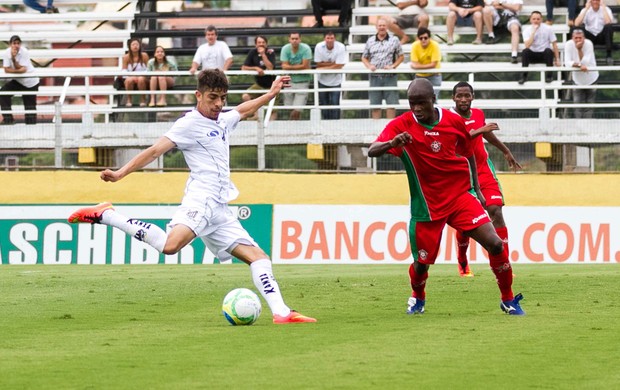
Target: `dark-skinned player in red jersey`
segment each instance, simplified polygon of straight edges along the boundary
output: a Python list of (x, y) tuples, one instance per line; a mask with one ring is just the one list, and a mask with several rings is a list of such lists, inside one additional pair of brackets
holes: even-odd
[(479, 129), (468, 131), (461, 116), (436, 106), (432, 83), (425, 79), (416, 79), (410, 83), (407, 93), (411, 111), (401, 115), (389, 122), (368, 151), (368, 157), (378, 157), (388, 153), (400, 158), (405, 167), (409, 182), (411, 219), (409, 228), (411, 249), (414, 262), (409, 268), (412, 295), (408, 300), (407, 314), (422, 314), (425, 310), (425, 289), (430, 265), (434, 264), (439, 250), (443, 228), (447, 224), (458, 230), (462, 231), (482, 245), (488, 251), (491, 268), (496, 277), (501, 295), (500, 309), (511, 315), (525, 315), (519, 303), (522, 298), (521, 293), (514, 297), (512, 289), (512, 270), (501, 239), (497, 234), (483, 207), (484, 199), (478, 184), (472, 137), (490, 129)]
[[(476, 162), (479, 185), (486, 202), (486, 209), (497, 233), (504, 243), (504, 250), (507, 257), (509, 256), (508, 233), (502, 211), (504, 200), (500, 184), (495, 174), (495, 168), (488, 155), (481, 137), (476, 137), (472, 140)], [(455, 104), (450, 110), (464, 118), (467, 130), (480, 129), (487, 127), (491, 130), (499, 130), (497, 123), (487, 123), (483, 110), (471, 107), (474, 96), (474, 90), (470, 84), (462, 81), (454, 85), (452, 97)], [(459, 274), (465, 277), (472, 277), (475, 275), (471, 271), (468, 263), (467, 252), (469, 245), (469, 237), (461, 231), (457, 231), (456, 238), (458, 249)], [(492, 131), (484, 131), (482, 137), (502, 152), (510, 168), (514, 171), (522, 168), (512, 154), (508, 147), (497, 138)]]

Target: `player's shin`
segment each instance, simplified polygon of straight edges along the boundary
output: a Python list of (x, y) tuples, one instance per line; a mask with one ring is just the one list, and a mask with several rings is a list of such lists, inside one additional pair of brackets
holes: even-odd
[(410, 281), (413, 292), (412, 296), (421, 300), (425, 300), (425, 287), (426, 281), (428, 277), (428, 271), (422, 274), (418, 274), (415, 269), (414, 263), (412, 263), (409, 268)]
[(269, 259), (261, 259), (251, 263), (250, 267), (254, 284), (269, 306), (273, 314), (285, 317), (289, 315), (290, 309), (284, 302), (279, 286), (273, 274), (271, 262)]
[(514, 297), (512, 289), (513, 276), (512, 269), (504, 250), (496, 255), (489, 254), (489, 258), (490, 266), (496, 278), (501, 295), (501, 300), (504, 301), (512, 300)]
[(152, 246), (160, 252), (162, 253), (167, 239), (167, 235), (165, 231), (156, 225), (136, 219), (127, 218), (114, 210), (108, 210), (101, 216), (101, 223), (117, 228), (129, 235)]

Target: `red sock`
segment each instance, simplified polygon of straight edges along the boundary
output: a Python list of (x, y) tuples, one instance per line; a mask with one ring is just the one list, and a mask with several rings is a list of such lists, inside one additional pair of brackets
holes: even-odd
[(499, 255), (491, 255), (489, 252), (489, 258), (490, 266), (496, 278), (501, 294), (501, 300), (503, 301), (512, 300), (514, 297), (512, 289), (513, 275), (511, 266), (504, 250)]
[(415, 272), (415, 268), (412, 263), (409, 268), (409, 273), (411, 286), (413, 291), (412, 294), (413, 297), (418, 299), (425, 300), (425, 289), (426, 281), (428, 277), (428, 272), (421, 275), (419, 275)]
[(467, 264), (468, 261), (467, 256), (467, 252), (469, 245), (469, 237), (463, 234), (461, 231), (457, 230), (456, 232), (457, 252), (457, 259), (459, 263)]
[(504, 252), (508, 260), (510, 255), (508, 243), (508, 236), (507, 227), (503, 227), (497, 228), (495, 229), (498, 235), (502, 240), (504, 243)]

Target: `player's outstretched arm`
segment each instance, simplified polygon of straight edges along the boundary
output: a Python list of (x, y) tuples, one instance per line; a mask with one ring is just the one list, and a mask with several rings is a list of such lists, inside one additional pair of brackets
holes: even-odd
[(408, 143), (412, 142), (412, 136), (408, 133), (400, 133), (391, 140), (386, 142), (375, 142), (371, 144), (368, 150), (368, 157), (379, 157), (385, 154), (389, 150), (397, 147), (401, 147)]
[(156, 143), (138, 154), (122, 167), (115, 171), (108, 169), (101, 172), (100, 176), (103, 181), (110, 182), (115, 182), (120, 180), (131, 173), (135, 171), (143, 168), (150, 163), (158, 158), (163, 154), (174, 147), (175, 145), (171, 140), (166, 137), (161, 137)]
[(518, 169), (522, 169), (522, 167), (518, 161), (515, 158), (508, 147), (500, 140), (496, 137), (494, 133), (486, 133), (482, 135), (487, 141), (494, 146), (503, 153), (504, 157), (508, 164), (511, 169), (516, 172)]
[(239, 112), (242, 120), (253, 115), (258, 109), (269, 102), (269, 101), (277, 96), (283, 88), (290, 86), (290, 76), (280, 76), (275, 79), (268, 93), (266, 93), (256, 98), (243, 103), (237, 106), (235, 110)]
[(485, 134), (490, 133), (493, 131), (497, 131), (499, 130), (499, 126), (495, 123), (487, 123), (486, 125), (478, 129), (472, 130), (469, 131), (471, 137), (473, 138), (477, 136)]

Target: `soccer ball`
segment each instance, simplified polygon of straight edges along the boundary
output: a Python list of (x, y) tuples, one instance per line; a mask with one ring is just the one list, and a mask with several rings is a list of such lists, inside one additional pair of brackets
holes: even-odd
[(257, 321), (261, 313), (262, 307), (259, 297), (252, 291), (246, 288), (238, 288), (231, 291), (225, 296), (222, 307), (223, 315), (230, 324), (235, 325), (250, 325)]

